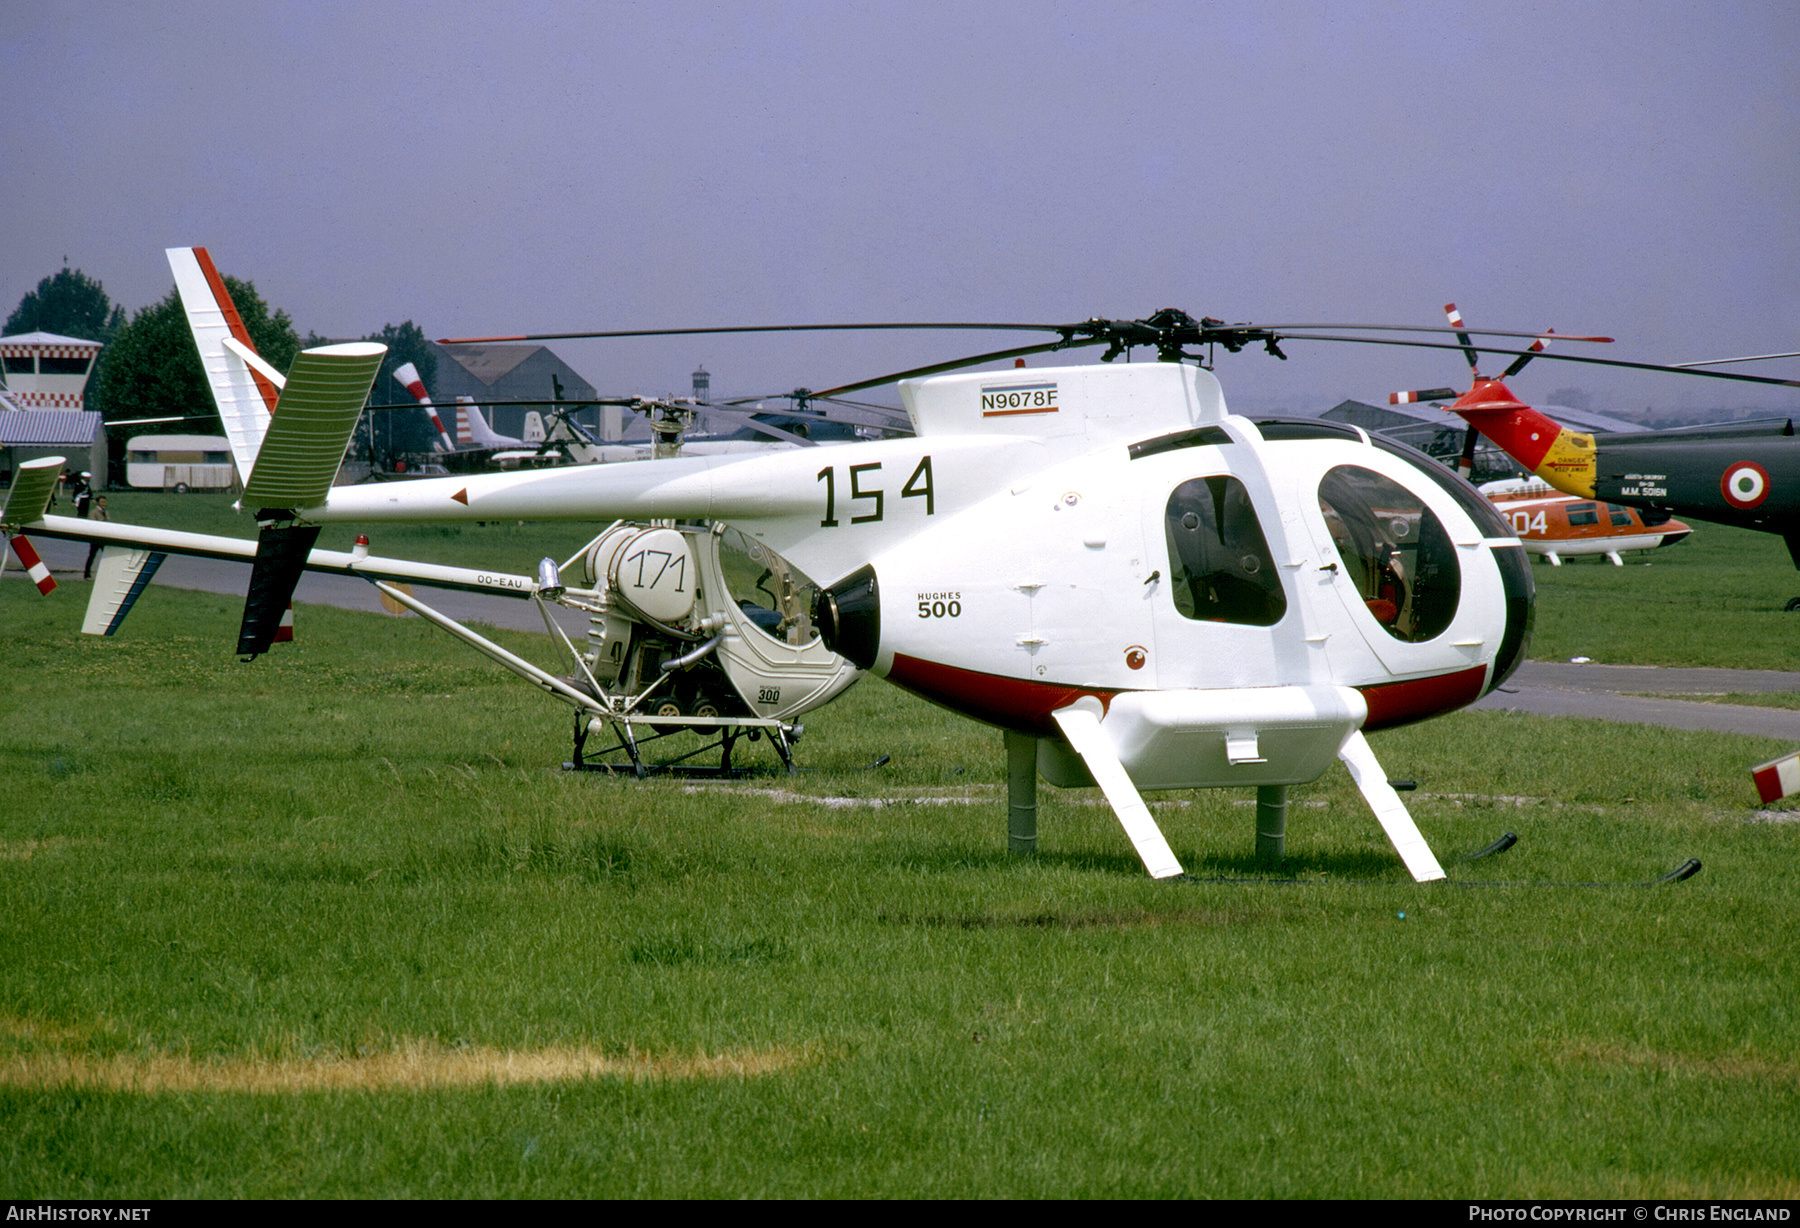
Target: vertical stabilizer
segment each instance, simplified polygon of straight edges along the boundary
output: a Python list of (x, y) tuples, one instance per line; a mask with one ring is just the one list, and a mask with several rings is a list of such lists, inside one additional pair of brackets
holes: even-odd
[(525, 446), (526, 440), (501, 435), (494, 431), (479, 406), (466, 396), (458, 396), (458, 439), (464, 439), (464, 431), (468, 431), (468, 437), (476, 446), (484, 448), (515, 448)]
[[(246, 659), (265, 653), (272, 643), (291, 639), (293, 593), (321, 529), (318, 525), (269, 525), (262, 529), (241, 625), (237, 653)], [(284, 619), (288, 630), (286, 636), (281, 635)]]
[(84, 634), (114, 636), (167, 555), (161, 552), (108, 545), (100, 552), (82, 630)]
[(1585, 498), (1595, 498), (1596, 456), (1593, 436), (1563, 427), (1517, 399), (1500, 381), (1478, 379), (1471, 390), (1449, 406), (1498, 447), (1559, 491)]
[(205, 248), (167, 248), (166, 253), (211, 394), (230, 444), (240, 483), (247, 481), (279, 396), (279, 385), (242, 355), (244, 349), (254, 355), (254, 343)]

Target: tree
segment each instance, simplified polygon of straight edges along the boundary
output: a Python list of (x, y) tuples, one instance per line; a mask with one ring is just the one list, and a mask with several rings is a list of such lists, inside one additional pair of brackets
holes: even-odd
[(104, 345), (88, 381), (85, 398), (86, 409), (104, 412), (107, 405), (98, 388), (110, 353), (106, 347), (126, 319), (123, 309), (111, 303), (100, 282), (65, 266), (58, 274), (42, 279), (34, 290), (25, 294), (0, 331), (8, 336), (39, 331), (98, 342)]
[[(211, 421), (164, 427), (171, 432), (223, 432), (177, 292), (173, 288), (165, 300), (140, 310), (118, 329), (104, 354), (107, 360), (96, 377), (98, 392), (111, 417), (132, 418), (181, 416), (210, 417)], [(225, 276), (225, 284), (259, 354), (278, 370), (286, 371), (299, 349), (299, 338), (286, 312), (271, 313), (251, 283)]]
[(3, 334), (10, 335), (39, 331), (105, 343), (125, 321), (123, 309), (112, 305), (100, 282), (65, 266), (59, 273), (41, 280), (33, 291), (27, 293), (6, 321)]

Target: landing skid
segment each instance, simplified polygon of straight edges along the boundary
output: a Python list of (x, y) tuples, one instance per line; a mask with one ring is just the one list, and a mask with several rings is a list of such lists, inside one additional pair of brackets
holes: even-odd
[[(727, 718), (709, 717), (592, 715), (579, 711), (574, 722), (572, 761), (563, 764), (565, 770), (635, 775), (639, 780), (658, 774), (688, 777), (739, 778), (755, 773), (759, 769), (732, 765), (732, 754), (737, 743), (743, 739), (758, 741), (766, 734), (788, 775), (795, 772), (791, 745), (798, 740), (801, 727), (770, 718)], [(643, 747), (684, 732), (699, 733), (703, 737), (716, 734), (716, 739), (672, 759), (655, 762), (646, 760)], [(591, 758), (587, 754), (588, 739), (597, 734), (609, 734), (613, 742)], [(687, 762), (712, 751), (720, 752), (717, 766)]]

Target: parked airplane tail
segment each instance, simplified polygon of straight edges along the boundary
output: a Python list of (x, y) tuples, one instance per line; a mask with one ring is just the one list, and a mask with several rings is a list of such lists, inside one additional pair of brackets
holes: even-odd
[(458, 396), (457, 420), (458, 424), (458, 438), (483, 448), (516, 448), (526, 446), (527, 440), (501, 435), (494, 431), (472, 397)]

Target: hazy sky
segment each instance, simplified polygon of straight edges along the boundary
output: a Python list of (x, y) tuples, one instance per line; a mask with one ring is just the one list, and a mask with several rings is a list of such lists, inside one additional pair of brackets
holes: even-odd
[[(1232, 320), (1436, 323), (1452, 298), (1474, 325), (1613, 334), (1612, 357), (1674, 362), (1800, 349), (1800, 8), (1788, 0), (1748, 3), (987, 3), (256, 3), (69, 4), (11, 0), (0, 35), (9, 120), (0, 139), (0, 311), (68, 260), (131, 312), (169, 293), (164, 246), (199, 244), (307, 331), (352, 337), (410, 318), (432, 336), (689, 325), (894, 320), (1066, 320), (1143, 315), (1168, 305)], [(607, 392), (676, 392), (703, 361), (719, 394), (817, 387), (1011, 343), (1011, 334), (555, 343), (559, 353)], [(1466, 379), (1456, 354), (1294, 344), (1286, 364), (1252, 352), (1220, 361), (1228, 400), (1314, 405)], [(1670, 376), (1616, 375), (1539, 363), (1517, 381), (1527, 398), (1577, 385), (1601, 408), (1799, 402), (1800, 398)], [(1798, 359), (1761, 373), (1800, 374)]]

